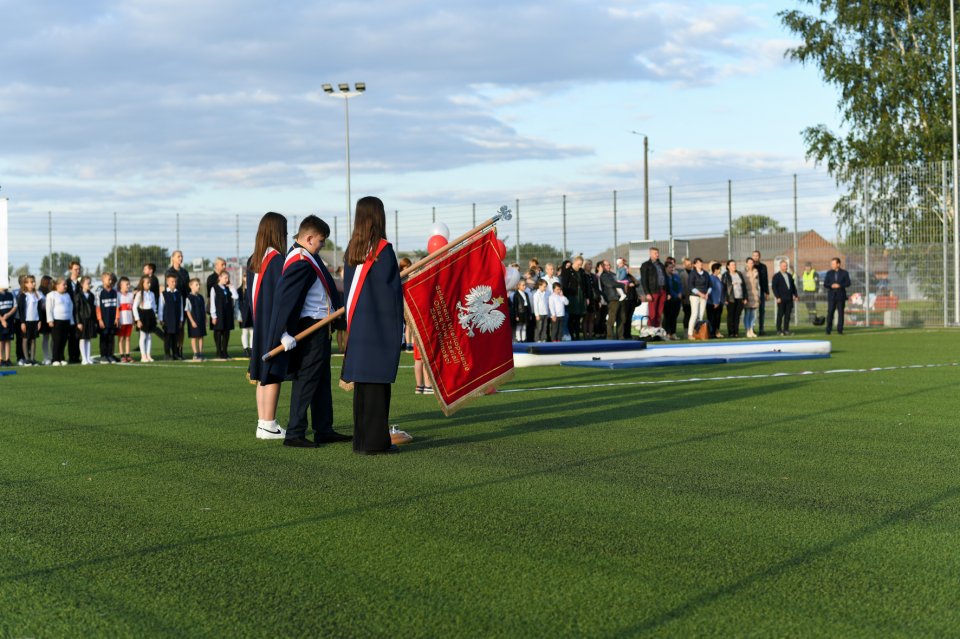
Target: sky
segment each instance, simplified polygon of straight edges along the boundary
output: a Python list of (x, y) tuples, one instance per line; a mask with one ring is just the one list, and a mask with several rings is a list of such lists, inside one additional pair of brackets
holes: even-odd
[(836, 92), (822, 83), (815, 71), (784, 59), (783, 52), (796, 42), (781, 26), (776, 12), (800, 6), (790, 0), (745, 2), (610, 0), (508, 0), (425, 2), (414, 0), (253, 2), (246, 0), (0, 0), (0, 196), (9, 198), (12, 219), (44, 218), (47, 211), (82, 218), (114, 211), (166, 220), (171, 215), (256, 217), (268, 210), (342, 214), (345, 208), (344, 103), (322, 92), (323, 82), (366, 82), (366, 93), (350, 101), (352, 195), (378, 194), (390, 209), (423, 210), (427, 207), (641, 187), (643, 134), (649, 136), (651, 189), (788, 175), (813, 168), (804, 158), (801, 129), (821, 122), (837, 128)]

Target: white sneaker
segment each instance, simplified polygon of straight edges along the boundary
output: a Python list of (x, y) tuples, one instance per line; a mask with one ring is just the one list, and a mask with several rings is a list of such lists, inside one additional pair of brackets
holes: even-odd
[(271, 423), (260, 423), (257, 428), (256, 435), (256, 439), (269, 440), (285, 439), (286, 431), (278, 426), (275, 421)]

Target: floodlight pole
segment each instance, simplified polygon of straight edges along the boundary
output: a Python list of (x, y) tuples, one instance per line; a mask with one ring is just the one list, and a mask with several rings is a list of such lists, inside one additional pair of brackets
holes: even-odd
[(958, 234), (958, 205), (960, 184), (958, 184), (958, 147), (957, 114), (956, 58), (956, 38), (954, 1), (950, 0), (950, 16), (951, 38), (950, 58), (951, 70), (952, 135), (953, 181), (953, 221), (954, 243), (954, 323), (960, 325), (960, 234)]
[(643, 133), (635, 131), (631, 131), (632, 134), (643, 137), (644, 149), (644, 176), (643, 180), (644, 202), (644, 240), (648, 242), (650, 238), (649, 203), (649, 186), (648, 159), (649, 151), (648, 136)]
[(352, 234), (352, 205), (351, 182), (351, 162), (350, 145), (349, 122), (349, 99), (358, 96), (365, 92), (366, 88), (366, 84), (362, 82), (356, 82), (354, 90), (350, 90), (349, 84), (345, 83), (338, 84), (338, 92), (334, 92), (332, 84), (323, 84), (322, 89), (330, 96), (343, 99), (345, 108), (345, 138), (346, 160), (346, 198), (347, 230), (348, 234)]

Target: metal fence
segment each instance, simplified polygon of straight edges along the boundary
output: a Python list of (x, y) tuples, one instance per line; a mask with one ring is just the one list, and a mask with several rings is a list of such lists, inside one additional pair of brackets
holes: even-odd
[[(454, 236), (491, 216), (503, 203), (514, 209), (514, 219), (497, 229), (508, 248), (508, 258), (525, 268), (530, 257), (552, 263), (579, 254), (591, 259), (625, 257), (636, 270), (654, 243), (664, 255), (699, 257), (708, 260), (744, 259), (758, 249), (772, 276), (780, 259), (786, 259), (797, 275), (808, 262), (822, 274), (833, 257), (841, 257), (853, 281), (847, 315), (853, 325), (941, 326), (958, 324), (956, 216), (951, 209), (949, 162), (909, 167), (886, 167), (849, 173), (838, 180), (824, 171), (714, 183), (651, 186), (648, 211), (644, 207), (643, 188), (517, 197), (493, 193), (486, 202), (388, 205), (388, 233), (400, 254), (424, 254), (432, 223), (446, 222)], [(10, 260), (13, 273), (62, 275), (70, 259), (77, 257), (88, 274), (108, 270), (135, 278), (144, 262), (155, 262), (162, 273), (174, 248), (183, 250), (186, 268), (202, 280), (210, 271), (215, 257), (225, 257), (236, 284), (252, 245), (261, 210), (226, 215), (195, 211), (161, 217), (147, 212), (107, 212), (97, 215), (76, 215), (68, 210), (23, 214), (15, 198), (10, 203)], [(332, 225), (334, 246), (323, 257), (336, 268), (347, 234), (345, 214), (331, 215), (316, 211)], [(292, 230), (307, 211), (286, 212)], [(822, 314), (826, 301), (813, 299), (814, 308)]]

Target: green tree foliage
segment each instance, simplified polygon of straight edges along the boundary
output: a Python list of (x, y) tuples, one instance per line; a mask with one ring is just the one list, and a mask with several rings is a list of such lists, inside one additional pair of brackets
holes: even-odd
[(143, 246), (137, 244), (116, 246), (116, 263), (114, 263), (114, 252), (113, 248), (102, 260), (102, 270), (112, 272), (119, 277), (124, 275), (131, 278), (141, 275), (143, 264), (150, 262), (156, 264), (159, 273), (163, 272), (170, 260), (169, 249), (155, 245)]
[(744, 236), (770, 234), (787, 232), (787, 228), (781, 225), (774, 219), (770, 217), (761, 215), (745, 215), (734, 219), (732, 222), (732, 231), (735, 236), (739, 235)]
[[(556, 262), (563, 259), (561, 249), (549, 244), (520, 242), (520, 253), (521, 267), (526, 269), (528, 260), (534, 258), (538, 259), (542, 268), (547, 262)], [(516, 247), (508, 245), (506, 261), (513, 262), (516, 255)]]
[(41, 261), (40, 272), (37, 276), (44, 275), (49, 275), (54, 278), (63, 277), (68, 273), (70, 262), (75, 261), (80, 262), (80, 256), (64, 252), (55, 252), (50, 255), (44, 256)]

